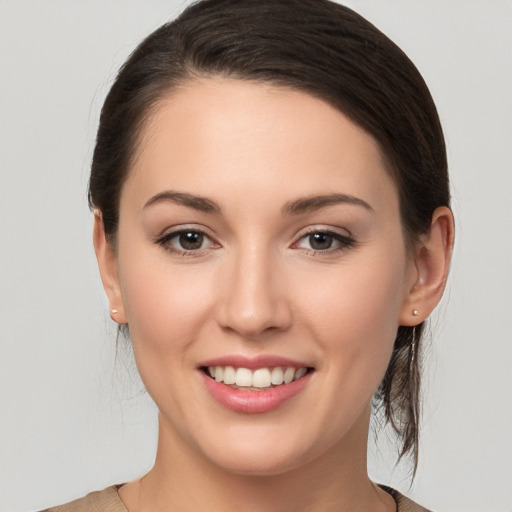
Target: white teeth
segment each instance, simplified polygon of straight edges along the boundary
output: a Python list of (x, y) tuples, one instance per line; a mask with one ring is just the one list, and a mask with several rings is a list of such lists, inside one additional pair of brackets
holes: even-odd
[(307, 372), (307, 369), (303, 367), (298, 369), (296, 371), (293, 379), (294, 381), (299, 379), (304, 376)]
[(222, 382), (228, 385), (235, 385), (239, 387), (251, 387), (263, 389), (284, 384), (288, 384), (305, 376), (308, 368), (304, 367), (297, 368), (291, 367), (284, 368), (280, 367), (268, 368), (260, 368), (253, 371), (246, 368), (235, 368), (231, 366), (221, 367), (223, 366), (211, 366), (206, 369), (209, 375), (218, 382)]
[(295, 373), (295, 369), (290, 367), (286, 369), (284, 373), (284, 382), (287, 384), (293, 381), (293, 378)]
[(222, 367), (216, 367), (215, 370), (215, 380), (218, 382), (222, 382), (223, 380), (224, 371)]
[(271, 383), (274, 385), (281, 385), (284, 381), (283, 371), (281, 367), (277, 367), (272, 370), (271, 379)]
[(251, 387), (252, 385), (252, 371), (246, 368), (238, 368), (236, 371), (236, 384), (237, 386), (246, 387)]
[(224, 370), (224, 380), (223, 380), (225, 384), (235, 384), (236, 380), (236, 374), (235, 369), (231, 366), (226, 366)]
[(269, 369), (263, 368), (264, 369), (259, 369), (254, 372), (252, 378), (252, 387), (262, 388), (271, 387), (271, 377)]

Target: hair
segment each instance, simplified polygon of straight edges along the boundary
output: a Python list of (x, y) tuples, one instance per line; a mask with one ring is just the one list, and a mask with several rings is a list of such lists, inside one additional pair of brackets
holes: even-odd
[[(144, 125), (160, 101), (180, 85), (203, 77), (224, 77), (270, 84), (302, 91), (324, 100), (334, 106), (376, 139), (388, 170), (398, 189), (401, 216), (406, 244), (410, 247), (420, 234), (429, 232), (434, 210), (440, 206), (449, 206), (450, 197), (445, 144), (436, 108), (425, 82), (414, 65), (398, 46), (369, 22), (347, 7), (325, 0), (203, 0), (191, 5), (176, 19), (160, 27), (141, 42), (121, 68), (102, 108), (89, 184), (89, 205), (101, 211), (107, 240), (114, 248), (118, 223), (120, 194), (134, 158)], [(414, 327), (399, 326), (390, 363), (374, 398), (374, 404), (399, 437), (398, 461), (406, 454), (412, 457), (415, 473), (418, 458), (420, 399), (421, 343), (424, 323)]]

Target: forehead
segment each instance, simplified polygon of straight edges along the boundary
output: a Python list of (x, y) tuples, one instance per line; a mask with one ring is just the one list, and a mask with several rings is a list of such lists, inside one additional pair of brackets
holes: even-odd
[(396, 203), (396, 188), (386, 171), (378, 144), (372, 137), (327, 102), (297, 90), (235, 79), (209, 78), (189, 82), (171, 92), (157, 104), (142, 130), (140, 146), (121, 196), (140, 202), (167, 188), (217, 198), (220, 202), (245, 197), (244, 205), (253, 196), (271, 195), (276, 200), (287, 201), (292, 196), (335, 192), (366, 196), (377, 202), (382, 199)]

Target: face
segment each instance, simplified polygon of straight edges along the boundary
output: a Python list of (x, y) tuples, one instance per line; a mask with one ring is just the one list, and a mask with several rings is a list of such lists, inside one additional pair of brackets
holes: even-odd
[(416, 267), (405, 250), (396, 186), (385, 171), (377, 143), (344, 115), (326, 103), (301, 92), (237, 80), (207, 79), (190, 83), (164, 98), (146, 125), (137, 157), (122, 191), (113, 289), (110, 293), (111, 306), (119, 310), (117, 321), (128, 322), (138, 368), (148, 391), (159, 407), (161, 434), (202, 460), (238, 473), (275, 474), (352, 450), (365, 451), (370, 401), (388, 365), (396, 333), (416, 278)]

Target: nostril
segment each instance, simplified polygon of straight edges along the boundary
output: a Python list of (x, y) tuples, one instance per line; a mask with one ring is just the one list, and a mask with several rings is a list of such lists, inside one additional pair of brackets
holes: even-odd
[(250, 265), (245, 265), (243, 275), (242, 270), (236, 275), (237, 279), (232, 278), (223, 283), (224, 293), (217, 305), (217, 321), (224, 331), (236, 332), (245, 339), (258, 342), (262, 336), (287, 329), (291, 322), (291, 313), (287, 295), (283, 294), (282, 288), (277, 288), (265, 271), (259, 272), (252, 270)]

